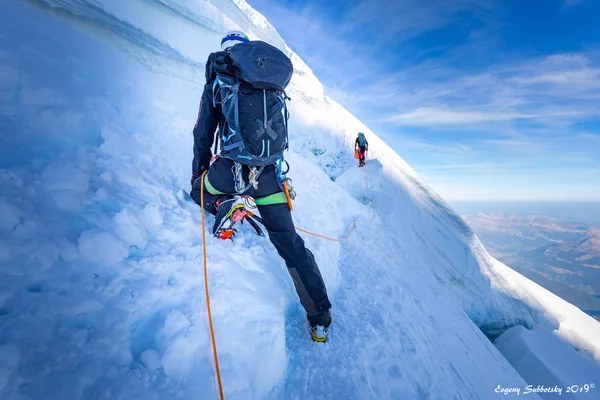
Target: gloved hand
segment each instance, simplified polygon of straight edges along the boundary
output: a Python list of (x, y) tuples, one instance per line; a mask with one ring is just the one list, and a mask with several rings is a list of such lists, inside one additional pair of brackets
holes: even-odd
[(192, 171), (192, 177), (190, 183), (191, 181), (191, 185), (193, 188), (193, 185), (196, 179), (198, 179), (200, 176), (200, 174), (199, 174), (194, 171)]

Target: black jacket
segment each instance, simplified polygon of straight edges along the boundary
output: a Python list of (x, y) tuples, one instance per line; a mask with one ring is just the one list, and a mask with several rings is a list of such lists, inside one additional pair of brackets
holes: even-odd
[(213, 104), (212, 84), (216, 78), (215, 63), (217, 58), (224, 55), (224, 52), (221, 51), (210, 54), (206, 63), (205, 76), (206, 81), (200, 103), (198, 116), (196, 124), (193, 129), (194, 143), (193, 153), (194, 153), (192, 168), (193, 173), (200, 175), (203, 171), (208, 169), (212, 155), (212, 146), (214, 142), (215, 131), (219, 128), (219, 136), (224, 126), (225, 121), (220, 111), (220, 106), (215, 107)]

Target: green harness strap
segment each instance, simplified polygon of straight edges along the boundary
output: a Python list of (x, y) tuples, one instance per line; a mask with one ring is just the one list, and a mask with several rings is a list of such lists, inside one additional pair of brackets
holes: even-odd
[(279, 192), (265, 197), (257, 198), (255, 199), (255, 203), (260, 206), (276, 204), (287, 204), (287, 200), (286, 196), (284, 192)]
[[(279, 192), (263, 197), (254, 199), (256, 205), (262, 206), (276, 204), (287, 204), (287, 200), (286, 196), (284, 192)], [(214, 187), (210, 182), (207, 175), (204, 182), (206, 190), (213, 195), (227, 195), (227, 193), (221, 192), (214, 188)]]
[(206, 176), (205, 179), (204, 184), (205, 182), (205, 186), (208, 192), (213, 195), (226, 195), (226, 193), (221, 192), (215, 189), (212, 185), (208, 179), (208, 176)]

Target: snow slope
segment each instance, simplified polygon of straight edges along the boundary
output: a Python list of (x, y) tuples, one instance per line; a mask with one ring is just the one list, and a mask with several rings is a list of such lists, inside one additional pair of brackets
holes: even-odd
[[(600, 366), (588, 358), (580, 357), (574, 349), (547, 330), (543, 329), (528, 330), (521, 326), (516, 326), (503, 333), (495, 343), (498, 348), (534, 389), (539, 387), (563, 389), (552, 392), (540, 392), (544, 398), (557, 398), (562, 395), (566, 395), (571, 398), (585, 399), (590, 395), (597, 395), (594, 390), (593, 384), (600, 375)], [(522, 394), (526, 394), (527, 387)]]
[[(493, 337), (515, 324), (552, 332), (581, 353), (600, 363), (600, 323), (491, 258), (463, 221), (432, 191), (398, 155), (341, 106), (328, 98), (311, 70), (285, 44), (270, 24), (241, 0), (16, 0), (0, 5), (0, 399), (208, 399), (217, 397), (204, 297), (200, 211), (188, 196), (191, 159), (191, 133), (204, 80), (204, 62), (227, 29), (242, 29), (252, 37), (272, 42), (291, 56), (296, 69), (289, 92), (292, 102), (290, 166), (298, 195), (293, 216), (298, 226), (330, 236), (342, 237), (356, 221), (357, 228), (340, 244), (302, 234), (319, 264), (332, 299), (334, 324), (329, 342), (321, 346), (310, 341), (303, 314), (285, 267), (269, 242), (246, 232), (234, 243), (208, 239), (209, 281), (225, 395), (233, 399), (370, 398), (488, 399), (497, 397), (496, 386), (522, 387), (527, 383), (479, 329)], [(372, 158), (364, 169), (355, 168), (351, 149), (358, 130), (368, 134)]]

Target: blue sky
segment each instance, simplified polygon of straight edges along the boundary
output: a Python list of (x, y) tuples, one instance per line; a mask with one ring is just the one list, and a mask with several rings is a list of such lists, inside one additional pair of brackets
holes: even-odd
[(427, 0), (346, 0), (246, 0), (268, 18), (291, 48), (305, 60), (326, 87), (326, 93), (350, 110), (397, 151), (437, 191), (449, 201), (466, 200), (600, 201), (600, 30), (598, 23), (600, 2), (592, 0)]

